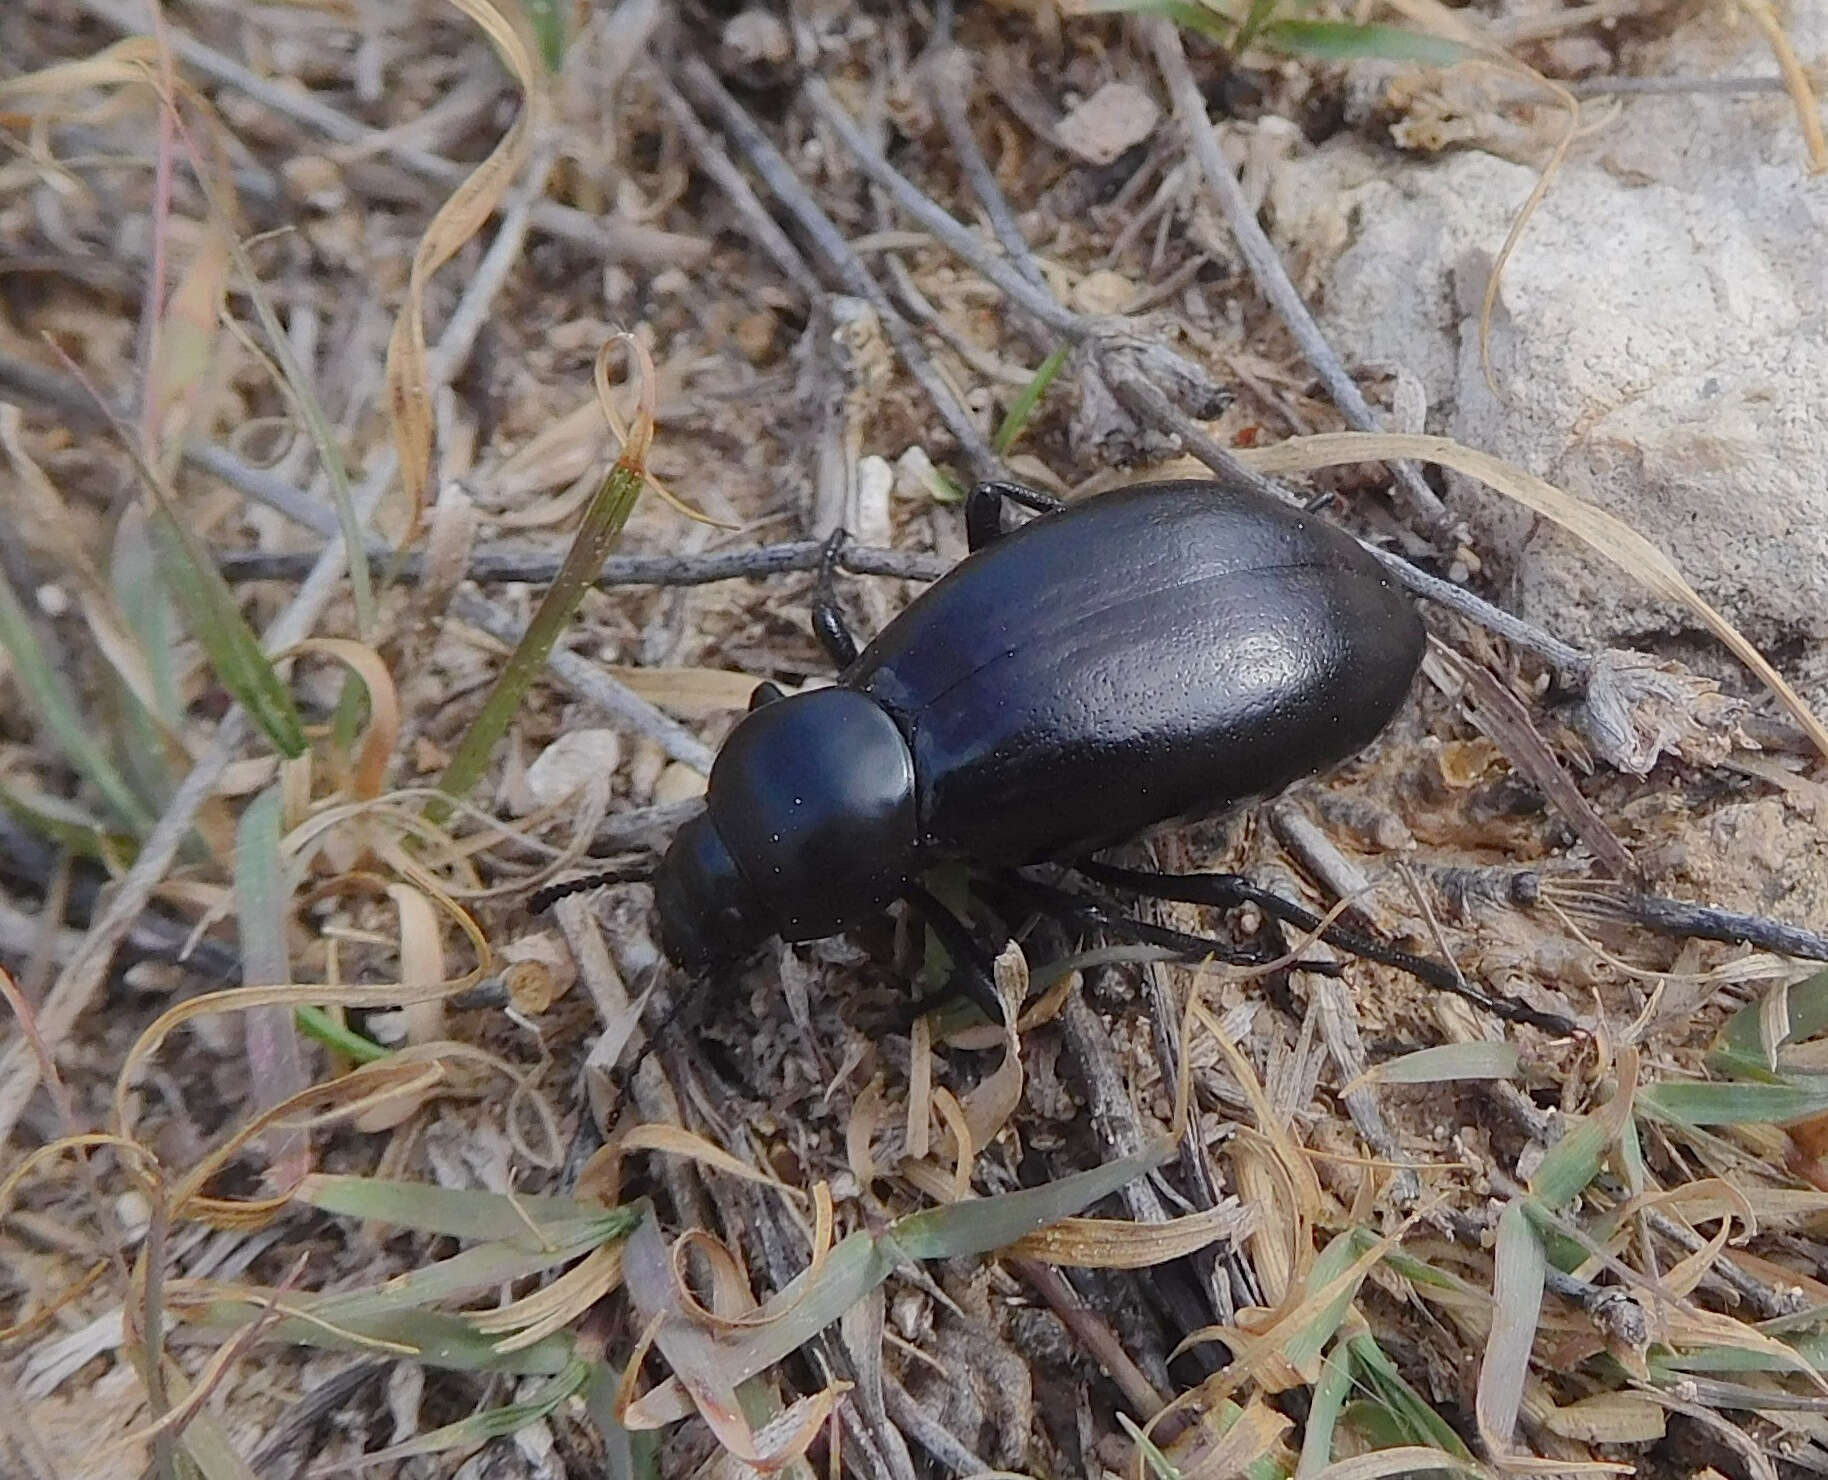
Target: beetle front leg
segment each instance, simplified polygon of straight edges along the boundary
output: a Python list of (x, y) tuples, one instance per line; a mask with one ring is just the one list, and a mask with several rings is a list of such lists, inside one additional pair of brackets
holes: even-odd
[(910, 1020), (961, 996), (976, 1004), (992, 1024), (1002, 1021), (1003, 1009), (995, 984), (993, 959), (966, 926), (944, 903), (918, 883), (909, 883), (902, 897), (939, 939), (954, 964), (951, 975), (944, 990), (910, 1004)]
[(968, 549), (974, 552), (1000, 539), (1005, 532), (1001, 524), (1004, 502), (1014, 502), (1042, 514), (1053, 513), (1065, 507), (1064, 501), (1054, 496), (1009, 481), (993, 480), (977, 484), (968, 494), (966, 502), (966, 526)]
[(836, 587), (836, 560), (849, 534), (841, 525), (827, 538), (821, 557), (812, 610), (812, 624), (815, 637), (841, 673), (857, 659), (859, 646), (844, 617), (838, 601)]

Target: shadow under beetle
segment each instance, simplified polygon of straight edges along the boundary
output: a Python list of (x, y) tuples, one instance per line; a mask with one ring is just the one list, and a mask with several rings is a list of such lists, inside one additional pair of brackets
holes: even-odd
[[(1186, 480), (1137, 484), (1071, 505), (1008, 482), (979, 484), (966, 500), (968, 554), (859, 651), (836, 608), (829, 546), (813, 628), (841, 672), (836, 685), (788, 697), (765, 682), (715, 758), (703, 813), (684, 825), (651, 875), (664, 953), (695, 973), (737, 962), (773, 935), (797, 943), (840, 934), (904, 898), (934, 927), (966, 978), (964, 989), (995, 1012), (986, 951), (917, 882), (926, 869), (953, 860), (999, 871), (1056, 861), (1125, 891), (1224, 905), (1252, 900), (1289, 923), (1314, 929), (1317, 917), (1232, 875), (1156, 876), (1090, 864), (1088, 856), (1168, 823), (1212, 815), (1344, 761), (1378, 736), (1405, 700), (1426, 646), (1418, 610), (1354, 538), (1313, 515), (1225, 482)], [(1323, 937), (1497, 1009), (1448, 968), (1329, 926)], [(1115, 924), (1085, 898), (1026, 884), (1084, 923)], [(593, 884), (646, 876), (624, 872), (560, 882), (534, 895), (534, 907)], [(1210, 941), (1129, 921), (1131, 933), (1211, 953)], [(1005, 501), (1036, 509), (1041, 516), (1005, 533)]]

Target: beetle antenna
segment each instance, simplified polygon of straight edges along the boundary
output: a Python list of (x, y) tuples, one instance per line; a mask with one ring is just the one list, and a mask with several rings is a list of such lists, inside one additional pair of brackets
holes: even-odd
[(530, 912), (543, 913), (560, 899), (610, 885), (634, 882), (648, 882), (653, 878), (654, 868), (650, 862), (637, 865), (629, 865), (563, 880), (546, 885), (530, 894), (527, 902)]

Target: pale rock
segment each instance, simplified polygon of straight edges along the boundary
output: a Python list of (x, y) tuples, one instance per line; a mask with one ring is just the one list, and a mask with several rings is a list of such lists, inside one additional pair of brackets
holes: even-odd
[(704, 795), (707, 787), (707, 776), (680, 762), (673, 762), (663, 771), (654, 787), (653, 798), (654, 805), (665, 805), (688, 800)]
[(1118, 314), (1136, 295), (1136, 285), (1122, 274), (1110, 269), (1099, 269), (1088, 274), (1074, 286), (1071, 297), (1073, 306), (1083, 313), (1095, 315)]
[(1057, 138), (1064, 147), (1094, 167), (1109, 164), (1151, 135), (1160, 119), (1160, 109), (1148, 93), (1133, 84), (1114, 81), (1105, 84), (1066, 114), (1057, 127)]
[(620, 766), (622, 750), (620, 737), (611, 730), (595, 728), (570, 731), (560, 736), (528, 766), (525, 779), (527, 791), (538, 807), (554, 805), (579, 792), (593, 779), (608, 779)]
[(891, 493), (896, 483), (896, 469), (885, 459), (874, 454), (859, 460), (856, 472), (856, 520), (854, 532), (859, 544), (885, 547), (893, 543), (893, 529), (890, 510)]
[[(1494, 397), (1481, 370), (1477, 318), (1491, 263), (1537, 178), (1535, 170), (1475, 150), (1417, 162), (1345, 135), (1278, 167), (1270, 199), (1275, 228), (1303, 275), (1329, 337), (1351, 364), (1398, 363), (1428, 389), (1429, 430), (1506, 459), (1615, 514), (1666, 552), (1702, 593), (1756, 642), (1794, 656), (1787, 670), (1818, 696), (1828, 689), (1828, 253), (1828, 178), (1809, 176), (1794, 112), (1783, 95), (1632, 96), (1612, 123), (1576, 148), (1528, 225), (1505, 271), (1490, 330), (1491, 367), (1503, 397)], [(1696, 630), (1697, 622), (1531, 513), (1455, 474), (1448, 477), (1450, 504), (1472, 520), (1507, 605), (1586, 647), (1637, 646)], [(1678, 74), (1768, 72), (1771, 59), (1749, 27), (1730, 34), (1695, 26), (1639, 69)], [(1805, 57), (1828, 49), (1828, 7), (1797, 7), (1792, 40)]]

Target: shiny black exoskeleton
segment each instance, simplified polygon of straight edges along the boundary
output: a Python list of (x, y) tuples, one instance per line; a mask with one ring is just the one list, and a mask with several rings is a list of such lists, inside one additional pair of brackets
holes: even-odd
[(664, 950), (677, 964), (699, 968), (740, 957), (773, 935), (800, 942), (837, 934), (878, 912), (936, 863), (953, 858), (993, 867), (1074, 860), (1173, 820), (1212, 814), (1342, 761), (1376, 737), (1406, 698), (1426, 641), (1418, 612), (1369, 554), (1337, 527), (1266, 497), (1214, 481), (1141, 484), (1057, 509), (1003, 534), (1003, 500), (1044, 508), (1054, 501), (1008, 484), (974, 490), (966, 514), (972, 552), (856, 654), (828, 614), (821, 634), (846, 663), (836, 686), (784, 698), (766, 684), (721, 749), (710, 774), (706, 812), (683, 827), (653, 876)]

